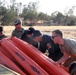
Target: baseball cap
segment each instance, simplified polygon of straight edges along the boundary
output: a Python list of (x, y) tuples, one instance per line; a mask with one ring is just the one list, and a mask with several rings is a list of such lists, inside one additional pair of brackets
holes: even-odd
[(29, 27), (28, 31), (29, 29), (32, 33), (35, 29), (33, 27)]
[(33, 33), (35, 29), (33, 27), (30, 27), (29, 29), (28, 27), (27, 34), (32, 34)]
[(14, 24), (15, 26), (19, 24), (21, 24), (21, 20), (19, 19), (15, 19)]
[(38, 30), (34, 30), (33, 35), (30, 37), (33, 39), (37, 37), (42, 35), (40, 31)]

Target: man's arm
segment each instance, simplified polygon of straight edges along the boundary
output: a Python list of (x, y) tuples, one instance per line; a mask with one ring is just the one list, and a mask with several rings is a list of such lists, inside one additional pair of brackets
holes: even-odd
[(64, 54), (62, 58), (57, 61), (57, 63), (61, 64), (65, 62), (69, 57), (69, 55), (65, 54)]

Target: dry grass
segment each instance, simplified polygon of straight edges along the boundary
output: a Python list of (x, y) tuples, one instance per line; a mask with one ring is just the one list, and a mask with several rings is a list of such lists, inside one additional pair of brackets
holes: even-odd
[[(76, 31), (75, 33), (76, 29), (76, 26), (32, 26), (36, 29), (39, 30), (43, 33), (50, 34), (51, 36), (51, 32), (56, 29), (60, 29), (63, 33), (65, 38), (66, 37), (71, 38), (75, 38), (76, 40)], [(4, 26), (4, 31), (6, 35), (11, 36), (12, 31), (14, 28), (14, 26)], [(25, 29), (28, 29), (30, 27), (28, 26), (24, 26)]]

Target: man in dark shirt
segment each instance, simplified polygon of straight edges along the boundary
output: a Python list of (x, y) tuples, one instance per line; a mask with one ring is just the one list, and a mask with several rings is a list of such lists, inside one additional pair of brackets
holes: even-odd
[(29, 37), (31, 37), (33, 32), (35, 29), (31, 27), (27, 30), (26, 29), (20, 39), (27, 42), (28, 43), (36, 47), (37, 49), (38, 43), (34, 41)]
[(32, 37), (31, 38), (35, 41), (40, 43), (39, 50), (44, 53), (45, 53), (46, 49), (48, 49), (48, 48), (47, 44), (50, 43), (51, 47), (48, 51), (49, 51), (49, 57), (53, 59), (55, 61), (59, 60), (63, 55), (61, 52), (58, 44), (54, 44), (54, 43), (51, 38), (51, 36), (47, 35), (42, 35), (42, 34), (39, 30), (35, 30), (33, 33)]
[(20, 19), (16, 19), (14, 22), (15, 28), (12, 33), (12, 36), (14, 36), (18, 38), (22, 38), (21, 37), (24, 32), (24, 28), (22, 26), (22, 21)]

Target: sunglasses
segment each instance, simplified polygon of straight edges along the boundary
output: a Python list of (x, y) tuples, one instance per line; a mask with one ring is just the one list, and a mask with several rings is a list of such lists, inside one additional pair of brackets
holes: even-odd
[(57, 36), (51, 36), (53, 39), (59, 35), (55, 35)]

